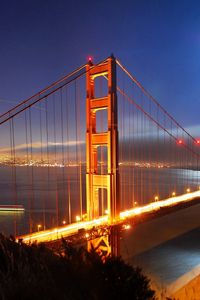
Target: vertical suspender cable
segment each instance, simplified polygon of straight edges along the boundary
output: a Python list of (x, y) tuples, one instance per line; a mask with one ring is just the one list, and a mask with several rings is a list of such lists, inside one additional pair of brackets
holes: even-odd
[[(75, 79), (74, 86), (74, 91), (75, 101), (74, 114), (75, 120), (74, 118), (75, 122), (75, 139), (76, 143), (75, 148), (75, 160), (76, 176), (76, 183), (78, 186), (78, 180), (79, 176), (78, 171), (78, 148), (77, 144), (78, 140), (76, 139), (78, 139), (77, 124), (77, 83)], [(82, 211), (81, 213), (82, 208), (82, 204), (80, 204), (80, 189), (79, 190), (78, 194), (79, 200), (79, 208), (81, 217), (82, 219)], [(80, 188), (80, 186), (78, 187)]]
[(58, 226), (59, 216), (59, 209), (58, 188), (58, 172), (57, 155), (57, 149), (56, 145), (57, 141), (56, 136), (56, 113), (55, 96), (55, 92), (53, 95), (53, 126), (54, 144), (54, 151), (55, 171), (55, 181), (56, 186), (55, 197), (56, 215), (56, 226)]
[[(41, 165), (43, 164), (43, 141), (42, 124), (42, 104), (40, 101), (39, 106), (40, 104), (39, 109), (39, 119), (40, 135), (40, 145)], [(44, 209), (45, 205), (45, 197), (42, 192), (41, 194), (42, 206), (43, 207), (42, 211), (43, 215), (43, 224), (45, 224), (45, 213)], [(41, 190), (44, 188), (43, 185), (44, 180), (43, 175), (43, 170), (41, 170), (41, 180), (40, 184), (41, 186)]]
[[(15, 138), (14, 127), (14, 123), (13, 118), (11, 118), (10, 123), (10, 137), (11, 151), (12, 169), (12, 175), (13, 193), (13, 199), (15, 206), (17, 203), (17, 191), (16, 174), (16, 161)], [(18, 235), (17, 234), (17, 226), (16, 213), (13, 222), (14, 220), (14, 236)]]
[(30, 169), (29, 164), (29, 152), (28, 131), (28, 123), (27, 114), (27, 110), (25, 110), (25, 132), (26, 138), (25, 136), (26, 142), (26, 156), (27, 174), (28, 183), (27, 186), (27, 195), (28, 203), (29, 221), (29, 233), (33, 232), (32, 231), (32, 220), (31, 203), (31, 196), (32, 198), (31, 191), (31, 178), (29, 170)]
[[(63, 92), (61, 88), (60, 91), (60, 107), (61, 123), (61, 136), (62, 158), (62, 183), (63, 195), (64, 200), (65, 198), (65, 167), (64, 150), (64, 139), (63, 122)], [(64, 206), (65, 208), (65, 212), (66, 210), (66, 202)]]
[(57, 149), (56, 142), (57, 144), (56, 133), (56, 106), (55, 101), (56, 103), (55, 96), (55, 92), (53, 95), (53, 131), (54, 149), (54, 156), (55, 172), (56, 189), (55, 196), (56, 214), (56, 226), (58, 226), (59, 211), (58, 204), (58, 170), (57, 153)]
[[(30, 210), (34, 209), (33, 208), (34, 198), (35, 198), (34, 191), (34, 178), (33, 161), (33, 157), (32, 140), (32, 120), (31, 111), (31, 107), (29, 107), (29, 121), (30, 137), (30, 160), (29, 165), (31, 169), (31, 195)], [(31, 233), (33, 229), (33, 221), (31, 217)]]
[[(47, 187), (47, 191), (48, 199), (50, 199), (50, 167), (49, 150), (49, 130), (48, 113), (48, 98), (45, 98), (45, 119), (46, 139), (47, 157)], [(46, 200), (45, 198), (43, 210), (44, 216), (44, 222), (43, 226), (45, 230), (46, 228)]]
[(69, 225), (72, 221), (71, 214), (71, 191), (70, 174), (70, 164), (69, 147), (69, 123), (70, 125), (69, 118), (69, 103), (68, 90), (66, 87), (66, 108), (67, 126), (66, 130), (67, 132), (67, 163), (68, 167), (67, 178), (67, 183), (68, 201), (68, 219)]
[(80, 83), (78, 79), (77, 80), (77, 99), (76, 103), (77, 107), (77, 129), (78, 147), (78, 156), (79, 174), (79, 180), (80, 198), (80, 215), (82, 220), (83, 211), (83, 207), (82, 182), (82, 159), (81, 142), (81, 137), (80, 133), (81, 125), (80, 119), (81, 121), (81, 115), (80, 111), (81, 107), (80, 98)]

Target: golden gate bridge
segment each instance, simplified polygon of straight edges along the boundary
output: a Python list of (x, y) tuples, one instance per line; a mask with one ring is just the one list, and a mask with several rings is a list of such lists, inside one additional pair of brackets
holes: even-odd
[(199, 167), (199, 140), (191, 135), (180, 125), (115, 57), (111, 56), (95, 65), (90, 58), (87, 63), (16, 106), (0, 116), (1, 139), (0, 144), (0, 169), (1, 185), (0, 205), (23, 205), (26, 211), (22, 214), (16, 211), (12, 214), (11, 221), (3, 223), (3, 231), (11, 233), (21, 238), (26, 242), (35, 241), (47, 242), (70, 236), (82, 229), (87, 229), (91, 230), (95, 227), (116, 225), (131, 217), (190, 200), (200, 196)]

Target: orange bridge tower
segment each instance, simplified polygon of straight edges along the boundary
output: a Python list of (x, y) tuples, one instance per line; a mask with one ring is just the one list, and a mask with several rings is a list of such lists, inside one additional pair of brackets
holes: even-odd
[[(107, 192), (107, 201), (106, 208), (108, 215), (108, 220), (110, 224), (113, 224), (119, 216), (119, 181), (118, 158), (118, 129), (117, 104), (116, 81), (116, 59), (112, 56), (99, 64), (93, 65), (89, 62), (86, 67), (86, 87), (87, 91), (86, 108), (86, 131), (87, 129), (86, 138), (86, 182), (87, 212), (88, 220), (94, 219), (99, 217), (99, 193), (100, 189), (105, 189)], [(103, 146), (107, 148), (107, 170), (106, 174), (98, 174), (98, 166), (97, 168), (98, 161), (97, 148)], [(107, 79), (108, 86), (107, 95), (101, 98), (95, 97), (95, 78), (102, 76)], [(107, 110), (107, 121), (108, 127), (106, 132), (97, 132), (96, 123), (96, 113), (103, 110)]]

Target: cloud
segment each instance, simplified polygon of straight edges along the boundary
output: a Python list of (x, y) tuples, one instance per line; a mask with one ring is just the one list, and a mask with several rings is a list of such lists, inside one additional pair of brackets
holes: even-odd
[[(33, 142), (31, 146), (31, 143), (25, 144), (27, 143), (16, 145), (15, 147), (15, 151), (22, 151), (22, 152), (32, 148), (34, 150), (39, 150), (42, 148), (47, 148), (47, 145), (49, 149), (57, 147), (59, 148), (64, 146), (65, 147), (73, 147), (77, 145), (81, 145), (85, 144), (85, 141), (78, 141), (72, 140), (70, 141), (66, 141), (62, 143), (60, 142), (53, 143), (55, 142), (49, 142), (48, 144), (45, 142), (42, 143), (37, 141), (38, 142)], [(11, 148), (9, 147), (3, 147), (5, 148), (0, 148), (0, 151), (1, 153), (10, 152)]]
[(184, 129), (190, 134), (195, 137), (200, 137), (200, 124), (196, 125), (198, 124), (190, 126), (189, 126)]

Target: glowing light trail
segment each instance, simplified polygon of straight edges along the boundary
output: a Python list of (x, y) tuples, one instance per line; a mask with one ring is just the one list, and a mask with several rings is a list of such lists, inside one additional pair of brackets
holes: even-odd
[[(73, 223), (69, 225), (63, 227), (55, 228), (48, 230), (38, 232), (18, 237), (18, 240), (22, 238), (25, 243), (31, 243), (36, 241), (39, 242), (48, 242), (57, 240), (63, 237), (68, 237), (78, 233), (80, 229), (90, 230), (94, 227), (97, 227), (101, 225), (108, 225), (108, 216), (104, 216), (90, 221), (82, 221), (77, 223)], [(200, 190), (193, 192), (189, 193), (178, 196), (174, 196), (170, 198), (163, 200), (153, 202), (144, 206), (135, 208), (128, 210), (120, 212), (120, 219), (116, 220), (115, 224), (121, 223), (128, 218), (134, 217), (134, 216), (158, 210), (163, 207), (172, 206), (184, 202), (195, 199), (195, 198), (200, 197)]]
[(0, 205), (0, 212), (4, 211), (7, 212), (24, 212), (24, 207), (21, 205)]

